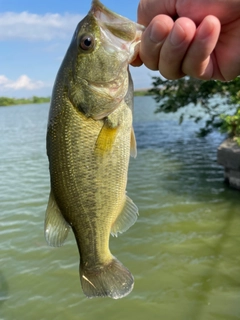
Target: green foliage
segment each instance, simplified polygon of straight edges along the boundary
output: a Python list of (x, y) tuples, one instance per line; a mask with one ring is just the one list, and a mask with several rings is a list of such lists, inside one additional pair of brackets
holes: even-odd
[[(154, 95), (154, 100), (158, 103), (156, 112), (163, 112), (167, 113), (172, 112), (176, 112), (180, 109), (190, 105), (201, 107), (203, 114), (202, 116), (198, 111), (188, 116), (198, 122), (204, 118), (205, 122), (205, 126), (201, 128), (198, 134), (200, 136), (204, 136), (213, 131), (214, 127), (220, 129), (223, 124), (223, 120), (222, 113), (227, 114), (236, 112), (237, 107), (240, 103), (240, 79), (239, 77), (230, 82), (224, 82), (212, 80), (208, 81), (204, 81), (187, 77), (176, 80), (164, 80), (159, 77), (153, 77), (153, 87), (149, 92)], [(184, 110), (179, 119), (180, 125), (183, 121), (185, 116)]]
[(221, 131), (224, 132), (228, 133), (229, 137), (233, 138), (240, 146), (240, 109), (239, 107), (234, 115), (224, 115), (224, 114), (220, 116), (223, 122), (222, 121)]
[(50, 97), (41, 97), (33, 96), (32, 99), (32, 103), (46, 103), (50, 101)]
[(150, 90), (145, 89), (147, 90), (135, 90), (134, 92), (134, 96), (148, 96), (153, 94), (148, 91)]
[(33, 97), (28, 99), (24, 98), (17, 99), (15, 98), (4, 97), (0, 97), (0, 106), (20, 105), (26, 104), (41, 103), (46, 103), (50, 101), (50, 97), (39, 97), (33, 96)]

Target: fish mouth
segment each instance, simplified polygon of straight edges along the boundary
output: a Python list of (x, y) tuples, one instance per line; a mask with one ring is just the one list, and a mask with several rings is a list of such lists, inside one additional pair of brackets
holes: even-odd
[(94, 106), (89, 114), (94, 120), (100, 120), (107, 116), (115, 110), (124, 99), (128, 91), (129, 82), (128, 69), (128, 65), (137, 57), (142, 34), (145, 27), (134, 22), (108, 9), (98, 0), (93, 0), (89, 13), (95, 20), (100, 32), (100, 37), (99, 41), (102, 50), (102, 54), (104, 54), (111, 59), (111, 63), (104, 74), (105, 76), (97, 79), (85, 79), (85, 82), (93, 95), (99, 98), (99, 104), (102, 100), (102, 105), (97, 108)]
[(94, 112), (91, 112), (91, 117), (95, 120), (102, 120), (114, 111), (124, 99), (127, 93), (128, 89), (128, 74), (124, 73), (125, 76), (121, 75), (110, 81), (106, 82), (97, 82), (85, 80), (87, 85), (90, 90), (92, 95), (97, 95), (99, 101), (105, 101), (103, 106), (98, 105), (98, 110)]
[(87, 81), (89, 88), (98, 94), (109, 98), (109, 100), (113, 100), (118, 104), (123, 100), (126, 94), (128, 86), (128, 77), (126, 73), (126, 76), (124, 76), (120, 75), (113, 80), (112, 81), (104, 82), (96, 82), (87, 80)]
[(97, 0), (93, 0), (91, 9), (90, 11), (93, 15), (97, 21), (101, 31), (102, 35), (102, 43), (105, 49), (109, 52), (125, 52), (125, 62), (130, 63), (135, 60), (138, 54), (141, 40), (142, 33), (146, 28), (142, 25), (138, 24), (110, 10), (104, 6), (101, 2)]
[(88, 82), (89, 87), (101, 92), (105, 92), (108, 91), (110, 96), (114, 96), (118, 91), (119, 90), (124, 86), (124, 83), (119, 81), (119, 79), (111, 81), (107, 82)]

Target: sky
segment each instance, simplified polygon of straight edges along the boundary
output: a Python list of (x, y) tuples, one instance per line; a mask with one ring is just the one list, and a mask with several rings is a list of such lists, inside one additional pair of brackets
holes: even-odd
[[(22, 97), (43, 96), (50, 96), (56, 75), (70, 42), (75, 29), (79, 21), (86, 15), (90, 8), (91, 4), (91, 0), (43, 0), (39, 1), (29, 0), (0, 0), (0, 96), (14, 97), (18, 98)], [(110, 9), (134, 21), (137, 21), (137, 7), (140, 0), (123, 0), (119, 1), (105, 0), (101, 2)], [(147, 88), (151, 87), (152, 79), (151, 77), (159, 74), (148, 69), (144, 66), (136, 68), (131, 68), (135, 89)]]

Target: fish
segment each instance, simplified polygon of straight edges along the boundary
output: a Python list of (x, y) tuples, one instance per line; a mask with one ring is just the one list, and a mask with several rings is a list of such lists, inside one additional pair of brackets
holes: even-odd
[(71, 228), (76, 240), (80, 257), (79, 273), (83, 292), (88, 298), (101, 297), (109, 297), (115, 299), (123, 298), (132, 291), (134, 283), (133, 275), (110, 251), (109, 246), (110, 234), (117, 236), (132, 226), (138, 218), (138, 208), (126, 193), (127, 178), (130, 155), (136, 158), (137, 150), (136, 141), (132, 124), (133, 112), (133, 84), (129, 70), (129, 64), (137, 57), (142, 34), (144, 27), (108, 9), (99, 0), (93, 0), (90, 10), (84, 19), (77, 26), (68, 49), (57, 74), (52, 93), (49, 114), (46, 142), (50, 176), (50, 193), (45, 216), (45, 237), (48, 244), (55, 247), (62, 246)]

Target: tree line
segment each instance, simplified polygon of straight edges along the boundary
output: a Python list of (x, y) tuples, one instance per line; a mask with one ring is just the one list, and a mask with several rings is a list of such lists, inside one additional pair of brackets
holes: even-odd
[(6, 97), (2, 96), (4, 97), (0, 97), (0, 106), (6, 106), (17, 105), (30, 104), (41, 103), (45, 103), (50, 102), (50, 97), (42, 97), (34, 96), (30, 98), (14, 98)]

